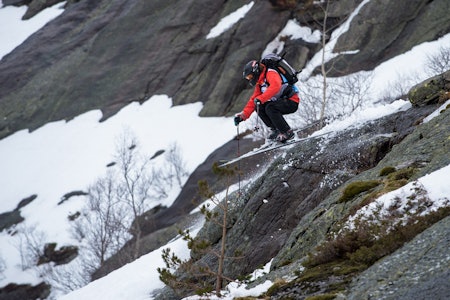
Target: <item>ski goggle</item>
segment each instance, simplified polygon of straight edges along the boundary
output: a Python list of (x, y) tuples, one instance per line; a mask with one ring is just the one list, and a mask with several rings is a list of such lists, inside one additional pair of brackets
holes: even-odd
[(251, 73), (247, 75), (246, 74), (245, 79), (249, 81), (253, 79), (254, 77), (255, 76)]
[(255, 74), (251, 73), (247, 75), (246, 74), (245, 78), (249, 83), (252, 87), (256, 85), (258, 79), (259, 78), (255, 77)]

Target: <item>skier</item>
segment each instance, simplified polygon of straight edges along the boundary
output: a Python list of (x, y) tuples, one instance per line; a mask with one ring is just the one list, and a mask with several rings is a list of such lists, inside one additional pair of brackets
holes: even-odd
[(267, 127), (271, 128), (271, 132), (267, 139), (274, 140), (283, 143), (294, 137), (294, 133), (282, 115), (294, 113), (298, 108), (300, 99), (298, 95), (298, 90), (295, 86), (287, 83), (283, 83), (283, 79), (280, 73), (274, 69), (268, 68), (263, 64), (255, 60), (252, 60), (245, 65), (243, 73), (243, 77), (249, 81), (250, 85), (255, 87), (253, 93), (245, 106), (241, 112), (235, 115), (234, 121), (236, 126), (241, 122), (249, 118), (252, 113), (256, 110), (259, 116)]

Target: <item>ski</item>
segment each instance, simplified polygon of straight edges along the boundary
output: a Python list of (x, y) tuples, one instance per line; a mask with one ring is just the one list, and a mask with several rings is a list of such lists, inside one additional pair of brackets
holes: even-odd
[(333, 132), (326, 132), (321, 134), (320, 134), (303, 138), (297, 138), (290, 140), (289, 140), (284, 143), (279, 143), (275, 142), (273, 143), (265, 144), (256, 149), (246, 153), (238, 157), (229, 160), (225, 160), (221, 161), (222, 163), (217, 167), (224, 167), (228, 165), (232, 164), (246, 158), (263, 153), (287, 146), (304, 141), (321, 137), (331, 134)]

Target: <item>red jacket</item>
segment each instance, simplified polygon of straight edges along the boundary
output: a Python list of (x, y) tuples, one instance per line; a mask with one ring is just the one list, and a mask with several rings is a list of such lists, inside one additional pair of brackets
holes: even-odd
[[(251, 114), (255, 111), (256, 105), (254, 102), (255, 98), (259, 99), (263, 104), (275, 97), (276, 99), (281, 95), (278, 95), (281, 89), (282, 85), (282, 81), (281, 77), (277, 71), (272, 69), (268, 69), (267, 73), (265, 78), (265, 66), (263, 69), (257, 82), (254, 91), (252, 95), (245, 106), (241, 114), (242, 119), (245, 120), (249, 118)], [(291, 97), (289, 99), (295, 102), (299, 103), (300, 99), (297, 93), (296, 93)]]

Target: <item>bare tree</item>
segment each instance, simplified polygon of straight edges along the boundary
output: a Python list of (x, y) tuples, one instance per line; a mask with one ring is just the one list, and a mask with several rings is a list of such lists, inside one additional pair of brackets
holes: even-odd
[(364, 103), (370, 98), (370, 89), (372, 73), (359, 72), (350, 75), (333, 79), (331, 86), (331, 92), (329, 97), (331, 105), (329, 105), (333, 113), (330, 113), (329, 118), (336, 118), (340, 116), (347, 116), (357, 109), (362, 107)]
[(416, 72), (412, 72), (407, 75), (398, 75), (397, 79), (389, 83), (378, 101), (385, 102), (391, 102), (396, 99), (398, 99), (408, 94), (408, 92), (411, 88), (413, 86), (418, 83), (422, 81), (420, 74)]
[(6, 265), (4, 260), (2, 256), (0, 254), (0, 280), (1, 280), (4, 278), (4, 274), (3, 276), (5, 269), (6, 271)]
[(27, 226), (22, 224), (17, 227), (17, 242), (14, 246), (18, 249), (21, 259), (21, 263), (22, 271), (36, 266), (39, 260), (39, 258), (43, 256), (44, 252), (44, 245), (47, 239), (47, 237), (44, 232), (37, 229), (36, 226)]
[(127, 243), (131, 241), (132, 251), (120, 251), (122, 260), (128, 262), (137, 258), (140, 254), (142, 235), (142, 215), (161, 200), (167, 197), (168, 191), (176, 180), (180, 186), (187, 174), (180, 150), (173, 144), (166, 155), (166, 160), (162, 166), (158, 166), (158, 162), (141, 153), (139, 144), (135, 136), (129, 131), (124, 131), (117, 139), (114, 163), (109, 168), (106, 174), (88, 188), (88, 202), (82, 214), (73, 224), (72, 230), (74, 237), (83, 242), (83, 249), (82, 254), (87, 267), (91, 273), (97, 269), (110, 257), (115, 254)]
[[(383, 92), (379, 100), (383, 102), (389, 102), (394, 99), (398, 99), (407, 95), (411, 88), (425, 79), (422, 73), (416, 72), (411, 72), (407, 74), (398, 75), (398, 78), (391, 82), (389, 82), (388, 86)], [(427, 76), (432, 77), (440, 74), (449, 70), (450, 70), (450, 46), (441, 46), (436, 53), (431, 54), (427, 56), (424, 67), (424, 71)]]
[(321, 63), (322, 85), (322, 97), (320, 113), (319, 117), (320, 123), (320, 127), (324, 126), (325, 111), (327, 103), (327, 77), (329, 70), (326, 69), (326, 59), (325, 52), (327, 40), (328, 33), (330, 29), (327, 29), (327, 23), (329, 7), (329, 0), (325, 1), (325, 6), (321, 3), (317, 4), (322, 10), (324, 14), (322, 25), (322, 31), (321, 42), (322, 46), (321, 55)]
[(204, 205), (202, 206), (201, 211), (206, 218), (206, 220), (212, 222), (222, 229), (221, 241), (219, 251), (209, 250), (218, 258), (218, 266), (216, 272), (211, 272), (216, 278), (215, 292), (217, 296), (220, 296), (220, 292), (223, 286), (223, 278), (231, 280), (223, 274), (225, 256), (228, 219), (228, 209), (229, 201), (228, 197), (229, 193), (229, 188), (231, 184), (231, 179), (235, 172), (233, 169), (227, 168), (220, 168), (215, 165), (213, 168), (214, 173), (225, 179), (226, 183), (226, 187), (225, 198), (221, 200), (216, 195), (210, 188), (206, 181), (200, 181), (199, 184), (200, 194), (210, 199), (219, 210), (222, 213), (211, 211)]
[(133, 216), (142, 210), (136, 199), (136, 180), (135, 175), (139, 178), (143, 177), (143, 167), (136, 164), (133, 156), (129, 152), (133, 151), (134, 147), (129, 147), (128, 151), (124, 150), (125, 145), (121, 145), (117, 150), (116, 160), (116, 165), (110, 168), (107, 172), (105, 176), (100, 178), (88, 188), (87, 204), (83, 211), (81, 216), (73, 223), (72, 230), (74, 237), (83, 243), (86, 266), (92, 273), (123, 246), (126, 242), (132, 238), (133, 229), (129, 232)]
[(429, 77), (434, 76), (450, 70), (450, 46), (440, 46), (438, 52), (432, 55), (427, 55), (427, 59), (425, 67), (425, 70)]
[[(148, 203), (151, 199), (152, 185), (161, 188), (158, 181), (159, 173), (149, 169), (149, 165), (150, 159), (142, 156), (138, 149), (138, 143), (134, 137), (129, 138), (123, 135), (121, 140), (118, 145), (116, 158), (117, 162), (117, 170), (118, 174), (115, 189), (120, 196), (118, 197), (121, 202), (127, 206), (129, 212), (129, 216), (135, 221), (131, 224), (127, 222), (131, 227), (129, 229), (135, 241), (134, 253), (132, 255), (133, 258), (137, 258), (139, 254), (140, 244), (142, 232), (139, 215), (140, 216), (149, 208)], [(165, 191), (159, 193), (166, 195)]]
[(310, 78), (299, 87), (302, 93), (305, 97), (302, 101), (303, 114), (305, 119), (310, 123), (319, 120), (320, 127), (325, 126), (325, 121), (340, 116), (349, 114), (368, 100), (367, 92), (369, 87), (369, 76), (359, 73), (346, 76), (342, 78), (330, 78), (329, 73), (336, 70), (334, 64), (329, 61), (330, 56), (338, 55), (329, 53), (330, 52), (337, 49), (331, 49), (330, 45), (336, 37), (332, 35), (334, 30), (348, 20), (348, 17), (338, 19), (332, 16), (332, 0), (322, 0), (314, 3), (314, 7), (319, 9), (320, 13), (320, 18), (311, 14), (311, 17), (320, 29), (321, 33), (320, 68), (320, 74)]
[(56, 266), (52, 264), (45, 264), (36, 269), (38, 273), (39, 277), (43, 278), (47, 283), (51, 285), (52, 289), (58, 290), (64, 293), (68, 293), (72, 291), (76, 290), (84, 286), (89, 283), (91, 278), (91, 274), (89, 269), (85, 268), (86, 266), (82, 258), (78, 257), (69, 264)]
[(166, 156), (167, 167), (165, 168), (166, 172), (165, 173), (165, 177), (169, 179), (168, 182), (170, 184), (175, 180), (178, 185), (181, 189), (184, 183), (184, 179), (188, 176), (188, 174), (184, 160), (181, 154), (181, 151), (178, 145), (175, 143), (170, 146), (170, 147), (168, 152)]
[(92, 185), (88, 188), (88, 202), (81, 216), (73, 222), (72, 231), (74, 237), (80, 241), (85, 241), (82, 246), (85, 257), (85, 267), (92, 273), (112, 255), (117, 252), (130, 237), (127, 226), (130, 218), (127, 214), (124, 204), (121, 202), (123, 191), (115, 186), (115, 177), (112, 171), (109, 171), (105, 177), (99, 179)]
[(157, 163), (152, 164), (151, 159), (140, 153), (138, 143), (133, 134), (128, 131), (120, 136), (116, 145), (115, 163), (110, 166), (105, 175), (99, 178), (87, 188), (86, 204), (81, 211), (79, 217), (74, 220), (71, 227), (72, 236), (80, 242), (78, 258), (66, 265), (43, 264), (37, 267), (38, 259), (43, 256), (46, 237), (44, 233), (36, 229), (36, 226), (18, 226), (17, 242), (16, 246), (20, 252), (23, 269), (34, 268), (39, 275), (51, 284), (54, 288), (67, 292), (81, 287), (88, 283), (93, 272), (97, 270), (107, 259), (118, 252), (129, 241), (133, 239), (133, 250), (129, 252), (121, 251), (121, 259), (128, 262), (138, 257), (142, 235), (141, 215), (168, 195), (168, 191), (176, 182), (180, 187), (188, 174), (180, 150), (174, 143), (167, 153), (163, 166), (158, 167)]
[[(87, 284), (90, 280), (90, 274), (84, 260), (82, 266), (79, 265), (80, 259), (78, 258), (65, 265), (59, 265), (44, 263), (40, 265), (40, 260), (45, 254), (45, 245), (47, 242), (47, 235), (42, 231), (38, 230), (35, 225), (31, 226), (20, 225), (17, 228), (16, 236), (18, 240), (16, 246), (20, 253), (22, 268), (24, 270), (29, 269), (33, 271), (41, 278), (48, 283), (54, 288), (63, 292), (66, 293), (79, 288)], [(73, 264), (77, 262), (78, 260), (78, 265)]]
[(301, 99), (301, 109), (298, 110), (298, 116), (295, 116), (299, 119), (294, 123), (310, 124), (314, 122), (319, 119), (320, 113), (320, 108), (318, 104), (321, 102), (323, 95), (321, 92), (321, 82), (319, 78), (315, 77), (311, 77), (308, 81), (303, 82), (299, 88), (301, 95), (305, 95)]

